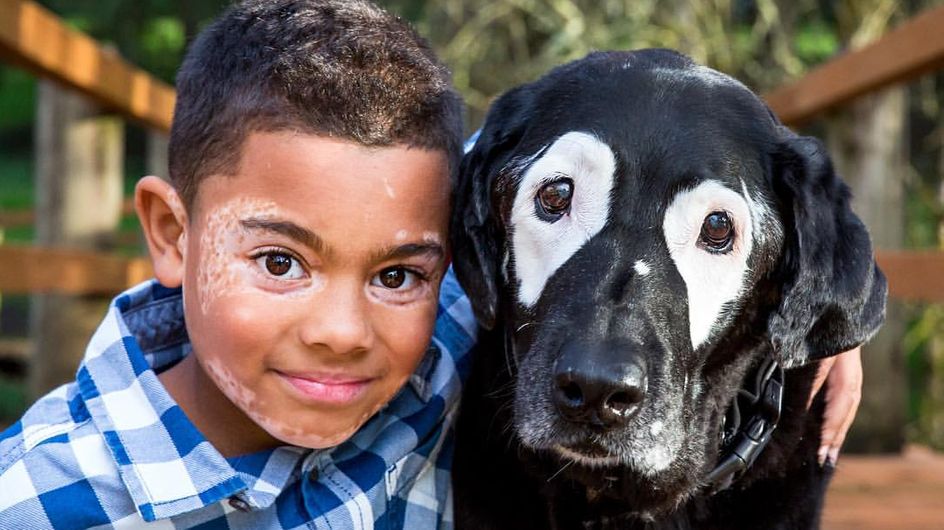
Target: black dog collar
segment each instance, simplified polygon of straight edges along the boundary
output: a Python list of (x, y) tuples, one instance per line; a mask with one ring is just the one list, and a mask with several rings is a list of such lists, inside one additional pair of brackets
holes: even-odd
[[(752, 379), (745, 382), (745, 387), (741, 388), (726, 413), (724, 425), (722, 429), (721, 456), (717, 465), (706, 478), (711, 494), (727, 489), (736, 480), (753, 464), (769, 442), (780, 418), (781, 409), (784, 372), (779, 363), (771, 357), (767, 357), (761, 365)], [(740, 420), (745, 414), (749, 415), (745, 421)]]

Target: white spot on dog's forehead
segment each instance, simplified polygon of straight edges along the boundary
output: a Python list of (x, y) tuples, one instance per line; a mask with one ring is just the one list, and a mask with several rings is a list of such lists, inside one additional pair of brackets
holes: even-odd
[(641, 260), (637, 260), (634, 265), (634, 269), (637, 274), (641, 276), (645, 276), (649, 274), (651, 270), (650, 266), (645, 262)]
[[(602, 229), (609, 214), (611, 190), (613, 186), (616, 163), (615, 156), (609, 146), (590, 133), (574, 131), (566, 133), (545, 149), (541, 149), (520, 180), (510, 216), (512, 251), (519, 283), (518, 301), (529, 308), (536, 302), (550, 276), (588, 241)], [(544, 185), (560, 178), (570, 178), (573, 182), (573, 194), (569, 212), (553, 222), (541, 219), (536, 212), (535, 196)]]
[[(717, 322), (728, 304), (736, 301), (748, 276), (748, 258), (753, 247), (754, 231), (754, 219), (761, 214), (752, 212), (747, 199), (716, 180), (707, 180), (693, 188), (679, 192), (666, 209), (663, 221), (664, 237), (674, 264), (685, 282), (688, 295), (690, 334), (692, 344), (695, 349), (707, 340), (711, 334), (713, 325)], [(731, 250), (723, 254), (710, 252), (698, 246), (702, 223), (707, 215), (715, 211), (727, 212), (733, 225), (734, 243)]]

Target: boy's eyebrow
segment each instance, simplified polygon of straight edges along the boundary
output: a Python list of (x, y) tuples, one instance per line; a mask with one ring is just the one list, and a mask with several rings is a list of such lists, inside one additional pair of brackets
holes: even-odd
[(284, 235), (301, 243), (320, 253), (327, 251), (327, 246), (321, 238), (313, 232), (307, 229), (289, 221), (254, 218), (240, 219), (240, 224), (247, 229), (264, 230)]
[(372, 253), (370, 258), (370, 262), (377, 262), (407, 258), (422, 255), (429, 255), (438, 259), (445, 255), (445, 251), (441, 244), (429, 242), (430, 243), (409, 243), (392, 247), (384, 248)]

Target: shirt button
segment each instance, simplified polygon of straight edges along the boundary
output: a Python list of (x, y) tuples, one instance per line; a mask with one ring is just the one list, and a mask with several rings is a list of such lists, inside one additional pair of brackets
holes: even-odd
[(317, 482), (319, 478), (319, 473), (317, 468), (312, 468), (308, 473), (308, 479), (312, 482)]
[(229, 501), (230, 506), (237, 510), (242, 512), (246, 512), (250, 511), (250, 507), (246, 501), (237, 496), (229, 497)]

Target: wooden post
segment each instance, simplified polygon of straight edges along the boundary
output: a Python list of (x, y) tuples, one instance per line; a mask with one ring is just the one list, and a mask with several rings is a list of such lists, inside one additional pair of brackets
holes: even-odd
[[(106, 250), (112, 246), (121, 211), (124, 125), (120, 118), (103, 116), (98, 108), (83, 97), (50, 81), (40, 81), (35, 134), (36, 182), (36, 244), (90, 250)], [(106, 311), (108, 300), (98, 297), (37, 294), (31, 298), (31, 331), (34, 347), (30, 364), (29, 389), (34, 398), (73, 378), (90, 336)]]

